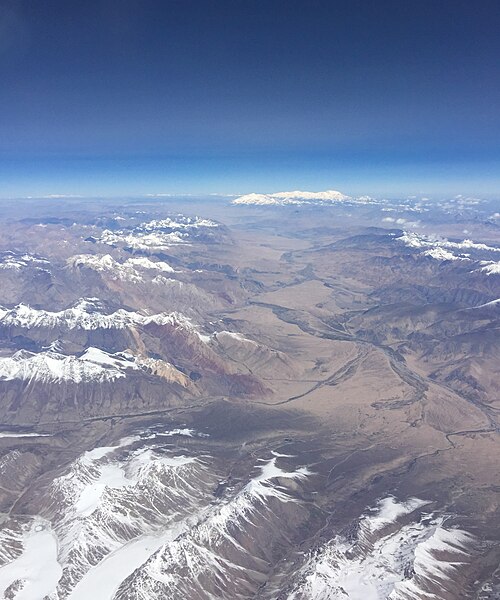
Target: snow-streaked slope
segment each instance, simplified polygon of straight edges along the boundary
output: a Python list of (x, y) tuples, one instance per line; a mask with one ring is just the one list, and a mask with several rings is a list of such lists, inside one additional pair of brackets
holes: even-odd
[(316, 192), (298, 191), (280, 192), (269, 194), (265, 194), (253, 193), (244, 195), (237, 198), (233, 201), (233, 204), (275, 205), (314, 203), (328, 203), (341, 202), (352, 198), (336, 190), (331, 190)]
[[(12, 561), (20, 556), (22, 552), (23, 538), (27, 529), (20, 524), (12, 520), (5, 520), (1, 523), (0, 532), (0, 568), (6, 564)], [(0, 458), (0, 470), (4, 470), (7, 462), (12, 462), (19, 458), (21, 454), (18, 449), (5, 455)]]
[(167, 527), (155, 534), (144, 534), (126, 543), (105, 557), (97, 566), (89, 571), (75, 587), (68, 600), (111, 600), (124, 580), (130, 576), (147, 561), (149, 557), (166, 543), (179, 535), (186, 528), (185, 521), (189, 521), (189, 517), (186, 518)]
[(134, 265), (127, 262), (121, 263), (117, 261), (109, 254), (100, 255), (86, 254), (71, 256), (67, 262), (69, 268), (76, 269), (84, 267), (99, 272), (107, 274), (113, 279), (119, 279), (135, 283), (143, 281), (143, 277), (134, 267)]
[[(468, 308), (467, 310), (472, 310), (476, 309), (500, 307), (500, 297), (499, 299), (493, 300), (483, 304), (473, 307)], [(499, 275), (500, 273), (500, 268), (499, 270)]]
[(391, 600), (412, 600), (424, 597), (426, 590), (433, 589), (444, 590), (452, 583), (458, 573), (470, 560), (471, 549), (475, 543), (473, 536), (466, 532), (458, 529), (447, 529), (440, 520), (436, 521), (428, 529), (428, 536), (418, 542), (414, 550), (413, 569), (412, 577), (396, 584), (394, 590), (391, 594)]
[[(116, 588), (134, 567), (138, 567), (162, 544), (180, 530), (179, 523), (210, 502), (210, 489), (216, 484), (217, 476), (211, 470), (206, 459), (157, 449), (155, 445), (144, 446), (137, 436), (121, 439), (117, 446), (98, 448), (86, 453), (69, 467), (67, 472), (54, 480), (46, 496), (46, 505), (42, 511), (53, 520), (59, 546), (59, 560), (64, 570), (54, 598), (66, 598), (71, 591), (78, 586), (71, 598), (83, 598), (100, 581), (116, 582)], [(97, 598), (112, 598), (101, 594), (102, 590), (96, 588)]]
[(360, 520), (357, 536), (354, 540), (338, 536), (311, 553), (302, 569), (298, 572), (287, 596), (288, 600), (332, 600), (340, 598), (347, 600), (418, 600), (447, 597), (449, 593), (453, 593), (456, 577), (462, 565), (468, 563), (474, 546), (474, 538), (463, 531), (446, 527), (444, 519), (423, 513), (421, 509), (426, 503), (414, 498), (401, 504), (391, 497), (382, 501), (374, 514), (369, 514)]
[[(26, 524), (20, 532), (11, 527), (1, 538), (13, 551), (6, 555), (0, 573), (0, 589), (14, 585), (24, 569), (26, 591), (35, 583), (50, 600), (151, 600), (155, 598), (236, 600), (254, 597), (272, 574), (279, 558), (295, 561), (290, 577), (280, 579), (276, 594), (290, 600), (419, 600), (457, 597), (460, 575), (471, 563), (476, 541), (471, 535), (452, 527), (441, 517), (426, 513), (427, 502), (414, 498), (401, 502), (389, 496), (359, 519), (357, 529), (347, 537), (337, 535), (306, 555), (296, 551), (293, 535), (307, 524), (308, 503), (301, 501), (311, 473), (306, 467), (282, 468), (283, 455), (275, 452), (271, 460), (259, 461), (249, 476), (231, 480), (231, 467), (194, 447), (191, 430), (173, 429), (160, 435), (131, 435), (113, 444), (86, 451), (49, 484), (42, 496), (39, 515)], [(32, 539), (40, 524), (52, 538), (44, 540), (48, 551), (41, 562), (35, 555), (36, 541)], [(166, 435), (183, 435), (187, 447), (177, 449), (164, 441)], [(34, 600), (33, 594), (19, 597)], [(213, 493), (222, 486), (222, 493)]]
[(245, 337), (240, 333), (223, 330), (217, 333), (216, 336), (219, 339), (226, 337), (236, 341), (253, 346), (257, 346), (256, 342)]
[(304, 466), (289, 473), (277, 466), (277, 456), (260, 467), (260, 472), (239, 491), (206, 511), (196, 524), (158, 550), (152, 557), (121, 586), (116, 598), (120, 600), (131, 597), (143, 600), (162, 597), (173, 599), (189, 598), (225, 598), (246, 597), (251, 589), (255, 589), (267, 570), (266, 555), (272, 549), (257, 545), (257, 540), (268, 535), (283, 542), (287, 535), (287, 524), (282, 512), (289, 503), (299, 505), (284, 486), (286, 481), (297, 482), (308, 477), (310, 473)]
[(222, 331), (213, 334), (207, 341), (215, 349), (220, 351), (226, 356), (230, 358), (238, 365), (244, 367), (243, 372), (259, 372), (262, 377), (295, 377), (298, 368), (286, 354), (250, 339), (238, 332)]

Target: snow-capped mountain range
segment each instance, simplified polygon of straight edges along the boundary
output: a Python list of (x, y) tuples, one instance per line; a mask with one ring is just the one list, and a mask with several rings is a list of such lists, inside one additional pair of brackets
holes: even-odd
[(90, 331), (100, 329), (122, 329), (132, 326), (143, 326), (153, 323), (159, 325), (170, 325), (180, 327), (193, 332), (197, 329), (190, 319), (178, 312), (143, 315), (137, 312), (120, 309), (111, 313), (106, 313), (103, 304), (96, 298), (85, 298), (79, 300), (70, 308), (60, 311), (51, 311), (40, 309), (36, 309), (22, 303), (11, 309), (0, 308), (0, 325), (30, 329), (39, 328), (60, 329), (64, 330), (79, 329)]
[(125, 376), (125, 372), (129, 369), (138, 369), (139, 367), (134, 357), (128, 353), (111, 354), (97, 348), (89, 348), (80, 356), (64, 355), (52, 350), (34, 353), (23, 350), (17, 351), (13, 355), (0, 357), (0, 381), (23, 380), (46, 382), (66, 382), (71, 381), (75, 383), (111, 381)]
[(165, 250), (172, 246), (189, 243), (191, 239), (195, 239), (220, 227), (218, 223), (212, 220), (198, 217), (189, 217), (182, 215), (161, 219), (155, 219), (140, 224), (134, 227), (117, 230), (105, 229), (97, 239), (98, 242), (111, 246), (123, 246), (138, 250), (152, 251), (157, 250)]
[[(83, 353), (76, 355), (60, 353), (60, 345), (56, 338), (49, 347), (38, 352), (21, 350), (8, 355), (0, 356), (0, 380), (9, 381), (18, 379), (51, 382), (71, 381), (75, 383), (88, 382), (105, 382), (124, 377), (127, 371), (142, 369), (148, 372), (156, 373), (185, 385), (185, 377), (166, 361), (149, 358), (140, 354), (134, 355), (129, 352), (110, 353), (95, 347), (88, 347)], [(203, 344), (208, 343), (210, 337), (203, 334), (189, 318), (177, 312), (146, 315), (123, 309), (107, 313), (102, 303), (96, 298), (80, 299), (80, 300), (68, 309), (56, 312), (32, 308), (25, 304), (21, 304), (11, 309), (0, 308), (0, 327), (30, 331), (45, 330), (59, 336), (71, 331), (91, 332), (121, 330), (152, 325), (163, 326), (167, 325), (189, 336), (193, 336)]]
[(133, 257), (121, 262), (117, 261), (109, 254), (100, 254), (96, 255), (90, 254), (82, 254), (68, 258), (67, 263), (70, 268), (77, 269), (83, 267), (91, 269), (95, 271), (107, 274), (112, 279), (119, 279), (135, 283), (141, 282), (145, 280), (145, 272), (175, 273), (175, 270), (169, 264), (163, 261), (154, 261), (147, 257)]
[(350, 200), (353, 198), (335, 190), (330, 190), (318, 192), (298, 191), (280, 192), (269, 194), (252, 193), (241, 196), (233, 200), (233, 204), (278, 205), (295, 205), (317, 203), (336, 203)]

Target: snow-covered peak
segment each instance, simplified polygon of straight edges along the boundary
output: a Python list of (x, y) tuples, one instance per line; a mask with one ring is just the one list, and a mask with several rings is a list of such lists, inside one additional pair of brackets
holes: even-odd
[[(94, 347), (88, 347), (81, 356), (67, 355), (51, 350), (34, 353), (23, 350), (17, 352), (12, 355), (0, 357), (0, 380), (6, 381), (17, 380), (34, 380), (48, 383), (69, 382), (79, 383), (111, 381), (125, 377), (130, 370), (152, 373), (152, 360), (139, 356), (135, 356), (126, 352), (114, 353), (109, 353)], [(182, 375), (170, 363), (163, 361), (154, 361), (156, 368), (156, 374), (170, 381), (186, 385)]]
[(277, 205), (296, 204), (323, 202), (324, 203), (341, 202), (346, 200), (350, 200), (350, 197), (336, 190), (330, 190), (318, 192), (312, 192), (295, 190), (297, 191), (280, 192), (269, 194), (250, 193), (239, 197), (234, 200), (233, 204)]
[(162, 272), (166, 272), (171, 273), (176, 271), (169, 264), (163, 261), (153, 261), (147, 257), (134, 257), (127, 260), (124, 264), (142, 268), (148, 270), (154, 270)]
[(140, 282), (144, 279), (136, 270), (132, 264), (120, 263), (109, 254), (103, 255), (82, 254), (71, 257), (67, 262), (68, 266), (75, 269), (83, 267), (91, 269), (95, 271), (108, 274), (113, 279), (119, 279), (132, 282)]
[[(402, 236), (392, 238), (397, 242), (401, 243), (410, 248), (421, 251), (419, 255), (426, 256), (441, 261), (469, 261), (480, 258), (497, 257), (494, 255), (500, 251), (500, 246), (494, 246), (468, 239), (458, 242), (454, 242), (442, 237), (424, 235), (413, 232), (403, 232)], [(479, 264), (482, 266), (470, 272), (483, 273), (488, 276), (493, 275), (500, 275), (500, 261), (494, 260), (481, 260)], [(470, 252), (460, 252), (464, 250), (469, 250)]]
[[(110, 447), (98, 448), (84, 454), (72, 467), (69, 474), (70, 480), (78, 477), (81, 471), (97, 475), (90, 485), (86, 485), (85, 477), (81, 477), (83, 485), (73, 508), (75, 516), (88, 516), (98, 508), (102, 501), (106, 501), (106, 491), (139, 485), (150, 477), (152, 471), (159, 468), (169, 471), (174, 471), (197, 462), (194, 457), (186, 456), (158, 456), (151, 448), (144, 448), (130, 453), (127, 462), (123, 464), (108, 458), (104, 463), (101, 459), (111, 454), (117, 448), (128, 446), (139, 439), (135, 437), (121, 439), (116, 447)], [(68, 474), (55, 481), (55, 485), (64, 490), (64, 484), (67, 483)], [(70, 481), (73, 487), (74, 481)]]

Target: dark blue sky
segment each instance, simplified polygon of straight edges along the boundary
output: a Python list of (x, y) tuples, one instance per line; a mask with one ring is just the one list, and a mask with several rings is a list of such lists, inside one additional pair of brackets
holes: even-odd
[(353, 193), (465, 193), (492, 194), (500, 191), (500, 2), (496, 0), (299, 1), (251, 0), (241, 1), (65, 0), (0, 0), (0, 195), (153, 193), (158, 192), (236, 192), (334, 188)]

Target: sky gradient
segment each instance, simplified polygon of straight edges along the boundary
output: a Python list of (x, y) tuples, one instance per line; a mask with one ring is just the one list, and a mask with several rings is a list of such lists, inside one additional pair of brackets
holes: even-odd
[(0, 191), (1, 197), (54, 194), (106, 195), (160, 193), (239, 193), (301, 188), (312, 189), (336, 188), (349, 193), (397, 194), (402, 193), (459, 193), (493, 195), (500, 191), (500, 3), (496, 0), (347, 1), (203, 0), (111, 0), (82, 2), (46, 0), (0, 0)]

